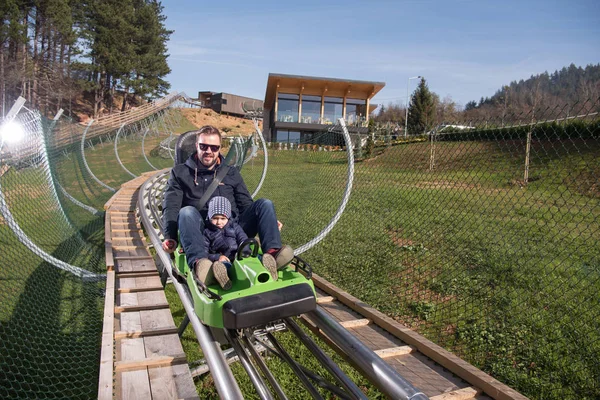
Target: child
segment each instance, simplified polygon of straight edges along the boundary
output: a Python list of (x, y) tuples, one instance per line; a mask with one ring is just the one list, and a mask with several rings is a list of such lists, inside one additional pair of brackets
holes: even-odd
[[(208, 222), (204, 230), (204, 243), (208, 253), (208, 258), (200, 260), (196, 266), (196, 273), (199, 279), (207, 284), (213, 283), (211, 278), (214, 277), (224, 290), (229, 290), (231, 287), (231, 282), (226, 271), (230, 267), (240, 243), (247, 239), (247, 235), (236, 221), (231, 219), (232, 215), (231, 204), (227, 198), (218, 196), (211, 199), (208, 205)], [(277, 280), (277, 265), (274, 257), (269, 254), (264, 254), (262, 260), (263, 264), (271, 274), (274, 280)]]

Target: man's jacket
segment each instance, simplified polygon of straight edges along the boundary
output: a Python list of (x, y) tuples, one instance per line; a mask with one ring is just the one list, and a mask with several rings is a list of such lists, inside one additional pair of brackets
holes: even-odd
[[(181, 208), (187, 206), (194, 206), (200, 211), (202, 218), (206, 220), (208, 200), (203, 208), (199, 210), (199, 201), (222, 166), (224, 157), (219, 154), (219, 162), (212, 170), (208, 170), (197, 158), (197, 154), (193, 153), (183, 164), (178, 164), (172, 168), (163, 200), (163, 224), (165, 231), (165, 239), (172, 239), (177, 240), (177, 217)], [(234, 215), (240, 216), (253, 202), (248, 190), (237, 168), (231, 167), (226, 175), (210, 197), (221, 196), (226, 197), (231, 203)]]

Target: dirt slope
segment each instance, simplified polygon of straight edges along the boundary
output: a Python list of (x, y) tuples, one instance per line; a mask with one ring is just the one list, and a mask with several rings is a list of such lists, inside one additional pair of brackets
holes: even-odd
[[(181, 110), (182, 114), (195, 126), (199, 128), (205, 125), (212, 125), (216, 127), (226, 136), (233, 136), (239, 134), (245, 136), (254, 132), (254, 125), (252, 120), (225, 115), (221, 115), (209, 109), (197, 109), (185, 108)], [(259, 128), (262, 129), (262, 121), (259, 121)]]

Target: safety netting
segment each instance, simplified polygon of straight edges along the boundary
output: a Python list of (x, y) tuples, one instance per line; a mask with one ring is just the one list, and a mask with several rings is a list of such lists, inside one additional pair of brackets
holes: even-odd
[[(349, 127), (355, 161), (351, 196), (337, 225), (321, 242), (302, 255), (326, 279), (533, 399), (592, 398), (600, 397), (600, 151), (600, 106), (596, 99), (563, 107), (549, 108), (483, 120), (451, 121), (428, 131), (407, 135), (400, 126), (383, 123)], [(302, 133), (285, 142), (270, 145), (268, 177), (259, 195), (274, 200), (279, 218), (283, 223), (282, 240), (298, 249), (321, 232), (339, 207), (347, 182), (346, 145), (334, 138), (339, 126), (317, 132)], [(243, 172), (250, 182), (257, 177), (249, 168)]]
[[(250, 143), (241, 171), (250, 192), (273, 201), (282, 226), (282, 238), (309, 262), (316, 273), (533, 399), (600, 398), (600, 124), (598, 99), (569, 105), (481, 120), (450, 121), (431, 130), (408, 135), (395, 124), (324, 125), (281, 142), (262, 144), (259, 134)], [(87, 398), (96, 396), (104, 283), (103, 206), (121, 184), (144, 172), (172, 167), (177, 134), (194, 129), (172, 106), (193, 105), (176, 97), (163, 106), (131, 119), (74, 123), (65, 117), (49, 121), (34, 111), (22, 110), (15, 119), (27, 131), (24, 142), (3, 142), (0, 159), (0, 183), (3, 205), (0, 223), (0, 354), (0, 397), (41, 398)], [(235, 130), (226, 134), (235, 139)]]
[(163, 143), (179, 129), (187, 129), (178, 110), (168, 107), (182, 97), (171, 96), (131, 113), (120, 114), (120, 119), (106, 118), (86, 123), (76, 123), (60, 113), (53, 119), (46, 118), (36, 111), (15, 103), (14, 112), (0, 122), (1, 135), (0, 152), (0, 398), (92, 398), (97, 396), (106, 267), (104, 257), (104, 205), (121, 184), (132, 179), (135, 174), (172, 166), (172, 149)]

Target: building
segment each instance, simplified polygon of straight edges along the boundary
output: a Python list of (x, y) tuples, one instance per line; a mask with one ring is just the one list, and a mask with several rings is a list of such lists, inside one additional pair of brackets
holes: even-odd
[(315, 133), (326, 130), (328, 125), (335, 124), (339, 118), (344, 118), (351, 132), (360, 133), (366, 133), (369, 114), (378, 106), (370, 104), (370, 100), (384, 87), (386, 83), (329, 78), (276, 74), (270, 73), (268, 79), (264, 103), (263, 120), (263, 132), (266, 141), (278, 142), (305, 143), (310, 142)]
[(227, 93), (219, 93), (207, 91), (198, 92), (198, 99), (203, 106), (211, 109), (218, 113), (241, 117), (244, 117), (249, 111), (254, 112), (263, 108), (263, 101), (261, 100), (251, 98)]

